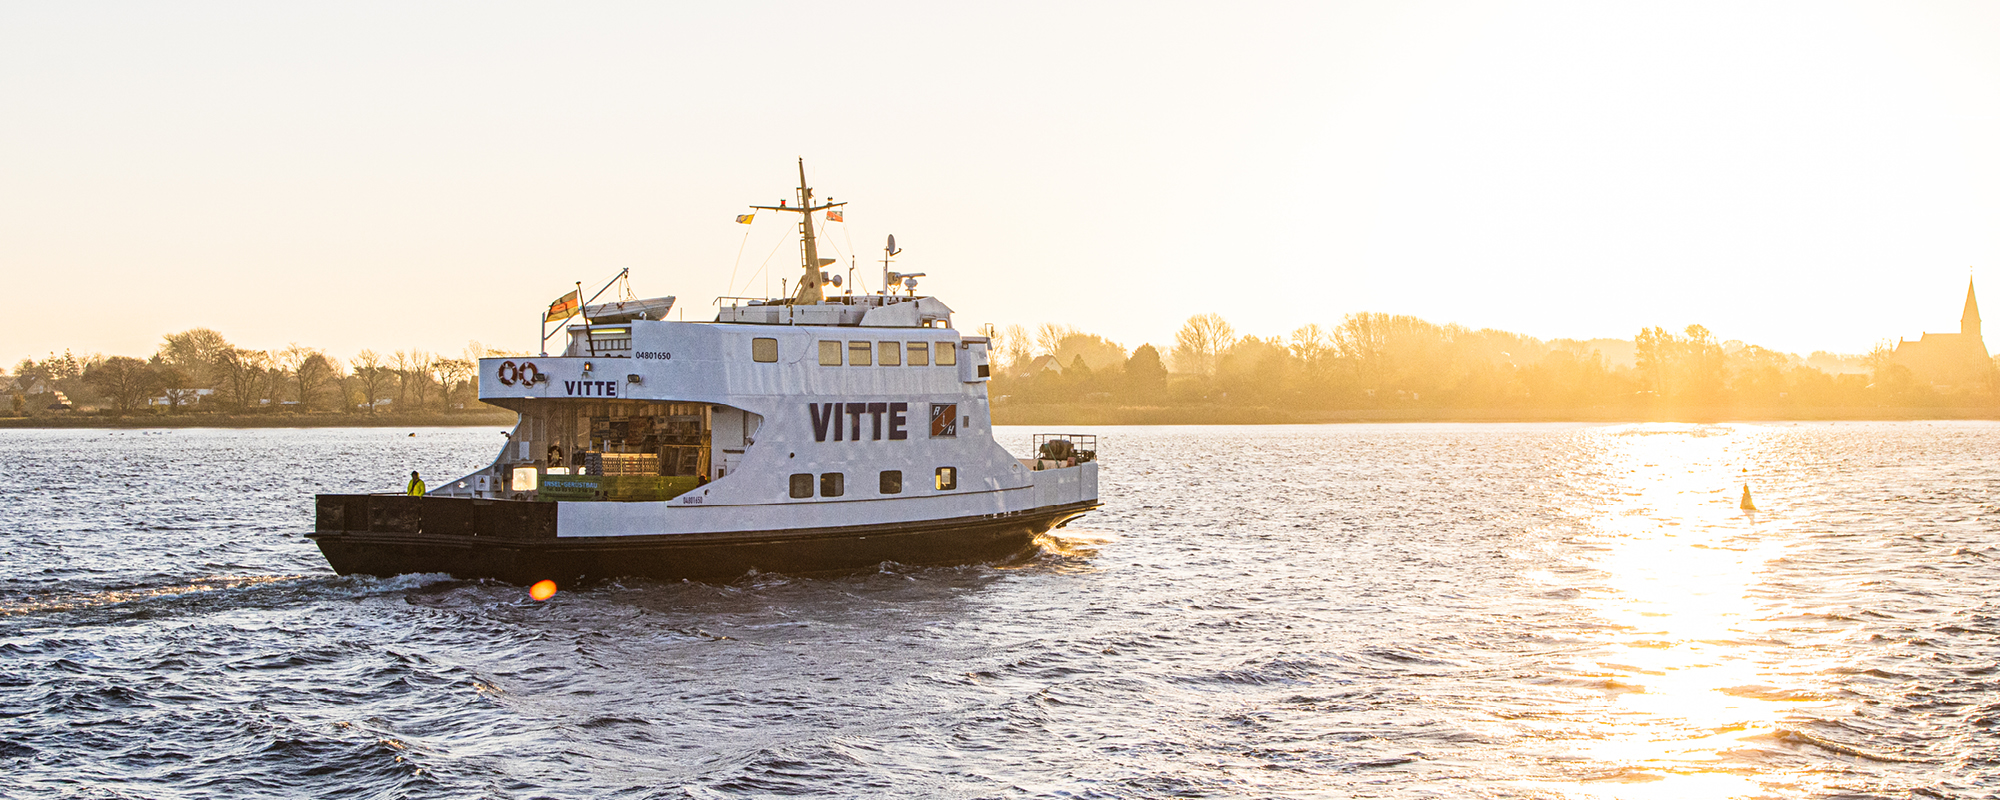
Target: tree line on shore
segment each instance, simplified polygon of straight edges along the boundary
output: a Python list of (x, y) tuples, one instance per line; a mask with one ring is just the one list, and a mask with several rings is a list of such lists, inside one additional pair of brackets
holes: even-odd
[(1533, 409), (1640, 408), (1664, 405), (1761, 407), (1989, 406), (2000, 396), (2000, 369), (1964, 386), (1935, 386), (1895, 360), (1895, 343), (1885, 341), (1863, 356), (1818, 352), (1802, 357), (1736, 341), (1721, 341), (1704, 326), (1642, 328), (1632, 340), (1543, 340), (1503, 331), (1434, 323), (1412, 316), (1354, 312), (1331, 326), (1308, 324), (1282, 336), (1241, 335), (1219, 314), (1198, 314), (1186, 320), (1165, 352), (1149, 343), (1133, 349), (1066, 325), (1045, 324), (1033, 330), (1017, 325), (995, 332), (993, 395), (1004, 403), (1152, 406), (1207, 403), (1312, 410), (1409, 408), (1462, 409)]
[[(1310, 323), (1282, 336), (1241, 335), (1219, 314), (1189, 317), (1165, 352), (1150, 343), (1131, 348), (1060, 323), (993, 331), (993, 397), (1005, 403), (1143, 406), (1213, 404), (1316, 410), (1352, 409), (1637, 408), (1664, 404), (1755, 407), (1984, 406), (2000, 404), (2000, 369), (1962, 386), (1935, 386), (1895, 360), (1893, 343), (1883, 342), (1865, 356), (1817, 352), (1805, 358), (1735, 341), (1720, 341), (1703, 326), (1642, 328), (1632, 340), (1543, 340), (1498, 330), (1433, 323), (1416, 317), (1367, 312), (1348, 315), (1330, 327)], [(365, 349), (343, 363), (318, 349), (294, 344), (274, 351), (237, 347), (213, 329), (197, 328), (167, 335), (150, 357), (55, 354), (41, 360), (25, 359), (1, 379), (15, 416), (50, 413), (50, 393), (111, 414), (327, 412), (372, 413), (449, 412), (477, 408), (477, 360), (483, 357), (521, 355), (469, 343), (458, 357), (410, 349), (383, 354)]]
[(198, 328), (167, 335), (151, 357), (51, 354), (42, 360), (24, 359), (0, 382), (10, 396), (7, 410), (17, 416), (62, 412), (63, 402), (49, 402), (52, 397), (68, 400), (71, 407), (95, 407), (120, 417), (140, 410), (156, 414), (314, 412), (389, 413), (450, 412), (475, 406), (478, 358), (513, 354), (470, 343), (458, 357), (412, 349), (381, 353), (365, 349), (343, 363), (321, 349), (294, 344), (278, 350), (256, 350), (235, 346), (214, 329)]

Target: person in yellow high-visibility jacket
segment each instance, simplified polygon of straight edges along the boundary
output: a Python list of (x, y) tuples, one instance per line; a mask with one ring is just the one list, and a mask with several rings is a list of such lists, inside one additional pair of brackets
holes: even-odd
[(426, 492), (426, 486), (424, 482), (420, 477), (417, 471), (412, 471), (410, 479), (407, 488), (407, 493), (411, 496), (423, 496)]

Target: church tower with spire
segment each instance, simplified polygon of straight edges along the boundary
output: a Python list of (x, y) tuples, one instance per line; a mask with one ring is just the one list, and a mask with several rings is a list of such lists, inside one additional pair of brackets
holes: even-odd
[(1961, 320), (1961, 335), (1977, 338), (1981, 336), (1981, 323), (1973, 283), (1969, 277), (1968, 288), (1964, 308)]
[(1900, 340), (1892, 362), (1907, 368), (1917, 380), (1930, 384), (1936, 391), (1943, 392), (1991, 385), (1995, 377), (1995, 365), (1983, 340), (1974, 284), (1969, 280), (1959, 333), (1926, 333), (1918, 340)]

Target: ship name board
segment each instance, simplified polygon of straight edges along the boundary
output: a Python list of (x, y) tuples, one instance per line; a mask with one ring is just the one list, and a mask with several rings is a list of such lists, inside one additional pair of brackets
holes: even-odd
[(618, 397), (616, 381), (564, 380), (563, 385), (567, 395), (577, 397)]
[(827, 442), (830, 434), (832, 441), (853, 440), (904, 440), (908, 439), (908, 432), (905, 428), (910, 403), (904, 402), (807, 403), (816, 442)]

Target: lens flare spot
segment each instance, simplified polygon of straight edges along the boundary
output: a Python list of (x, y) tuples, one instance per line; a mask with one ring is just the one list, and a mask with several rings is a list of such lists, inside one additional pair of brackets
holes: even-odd
[(531, 585), (529, 592), (531, 598), (537, 601), (545, 601), (556, 595), (558, 587), (552, 580), (543, 580)]

